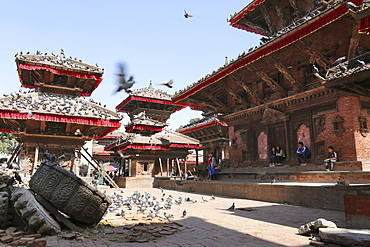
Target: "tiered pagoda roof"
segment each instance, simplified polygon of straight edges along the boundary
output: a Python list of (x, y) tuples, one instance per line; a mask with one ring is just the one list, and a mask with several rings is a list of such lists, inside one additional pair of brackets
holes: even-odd
[(128, 124), (124, 127), (126, 127), (126, 132), (129, 133), (135, 133), (149, 136), (156, 133), (161, 132), (163, 128), (167, 126), (167, 124), (162, 122), (147, 118), (144, 116), (142, 117), (138, 117), (134, 119)]
[(210, 117), (204, 118), (197, 121), (181, 127), (176, 130), (178, 132), (186, 135), (196, 139), (203, 143), (210, 141), (219, 141), (223, 139), (227, 140), (228, 136), (228, 124), (222, 121), (216, 116), (212, 116)]
[(38, 51), (36, 54), (24, 54), (21, 52), (16, 54), (16, 62), (20, 81), (23, 87), (34, 89), (42, 89), (43, 92), (51, 92), (86, 96), (90, 96), (93, 91), (97, 88), (102, 80), (103, 70), (102, 68), (84, 63), (80, 60), (71, 57), (67, 58), (62, 49), (60, 55), (50, 54), (44, 54)]
[(102, 80), (103, 69), (96, 66), (89, 65), (71, 58), (66, 58), (63, 49), (59, 55), (42, 53), (38, 51), (34, 54), (25, 54), (21, 52), (16, 54), (16, 62), (19, 76), (22, 87), (30, 89), (2, 95), (0, 99), (0, 131), (10, 132), (17, 137), (19, 141), (24, 142), (26, 154), (38, 153), (44, 150), (57, 153), (63, 151), (72, 156), (75, 149), (81, 147), (87, 140), (98, 139), (119, 128), (121, 118), (117, 113), (106, 108), (99, 103), (95, 103), (92, 99), (86, 101), (85, 96), (89, 96)]
[(138, 134), (127, 134), (126, 137), (123, 137), (105, 147), (105, 150), (123, 151), (124, 152), (132, 153), (151, 150), (158, 151), (173, 151), (187, 149), (197, 149), (202, 148), (198, 140), (170, 130), (164, 129), (162, 131), (151, 136), (145, 136)]
[(135, 115), (143, 114), (147, 117), (151, 119), (165, 123), (167, 121), (171, 114), (179, 110), (188, 106), (197, 107), (193, 105), (180, 102), (175, 104), (172, 100), (172, 95), (160, 90), (153, 88), (152, 84), (150, 83), (149, 87), (141, 89), (134, 91), (124, 100), (116, 107), (117, 111), (120, 112), (128, 113), (131, 119), (135, 119)]

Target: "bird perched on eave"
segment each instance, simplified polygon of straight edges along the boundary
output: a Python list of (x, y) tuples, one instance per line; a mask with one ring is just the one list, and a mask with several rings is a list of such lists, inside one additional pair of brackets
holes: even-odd
[(333, 65), (341, 63), (345, 61), (346, 60), (346, 56), (342, 56), (344, 57), (341, 57), (336, 60), (332, 63)]
[(118, 77), (119, 75), (118, 87), (116, 91), (117, 92), (121, 92), (119, 91), (125, 90), (126, 93), (130, 93), (133, 91), (129, 90), (133, 85), (135, 83), (134, 79), (135, 78), (131, 75), (128, 80), (126, 80), (125, 69), (123, 62), (118, 64), (119, 68), (119, 72)]
[(184, 10), (184, 17), (187, 18), (193, 17), (194, 16), (189, 14), (189, 12), (188, 14), (186, 10)]
[(351, 2), (347, 2), (346, 5), (346, 7), (350, 10), (357, 11), (360, 7)]
[(170, 80), (169, 82), (159, 84), (162, 85), (169, 87), (167, 88), (172, 88), (173, 86), (172, 87), (173, 81), (174, 80)]

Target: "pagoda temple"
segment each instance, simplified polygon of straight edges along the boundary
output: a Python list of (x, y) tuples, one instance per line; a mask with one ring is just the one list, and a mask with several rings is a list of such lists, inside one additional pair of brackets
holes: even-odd
[[(287, 155), (286, 163), (297, 163), (296, 151), (298, 142), (302, 141), (312, 152), (310, 163), (321, 163), (326, 156), (327, 146), (335, 146), (340, 161), (365, 163), (370, 160), (368, 149), (369, 137), (368, 122), (370, 110), (369, 86), (370, 40), (369, 32), (370, 22), (368, 1), (355, 0), (348, 5), (346, 1), (339, 0), (335, 1), (269, 0), (254, 0), (239, 12), (229, 18), (232, 27), (262, 35), (260, 44), (245, 51), (236, 58), (175, 95), (173, 101), (200, 105), (207, 116), (214, 114), (222, 117), (223, 124), (214, 119), (202, 120), (206, 124), (198, 123), (179, 129), (181, 133), (200, 138), (203, 145), (217, 138), (228, 138), (228, 155), (231, 166), (263, 166), (269, 163), (271, 148), (280, 145)], [(210, 128), (215, 128), (211, 133)]]
[(172, 102), (172, 95), (156, 89), (150, 83), (149, 87), (134, 91), (116, 107), (117, 111), (126, 113), (130, 116), (131, 122), (126, 125), (126, 135), (111, 143), (105, 147), (105, 151), (114, 151), (119, 154), (125, 167), (127, 177), (151, 177), (157, 175), (162, 175), (172, 176), (175, 170), (178, 175), (183, 176), (188, 169), (186, 162), (180, 162), (180, 160), (185, 160), (191, 149), (200, 149), (201, 147), (198, 140), (174, 131), (166, 129), (166, 122), (172, 113), (189, 105), (188, 104)]
[(13, 93), (3, 95), (0, 99), (0, 131), (12, 133), (23, 146), (23, 155), (31, 157), (36, 165), (40, 155), (47, 150), (51, 153), (57, 155), (66, 154), (66, 160), (75, 157), (75, 152), (88, 140), (101, 138), (120, 127), (121, 118), (117, 113), (102, 106), (91, 99), (87, 100), (84, 96), (90, 96), (102, 81), (103, 69), (84, 63), (80, 60), (65, 57), (63, 49), (59, 55), (42, 53), (30, 54), (16, 53), (16, 62), (21, 86), (28, 89)]

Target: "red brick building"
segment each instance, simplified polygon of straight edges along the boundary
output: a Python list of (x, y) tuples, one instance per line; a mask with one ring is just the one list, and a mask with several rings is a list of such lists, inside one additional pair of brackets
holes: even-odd
[[(302, 140), (312, 151), (310, 162), (322, 162), (330, 145), (334, 146), (338, 152), (340, 161), (370, 161), (368, 126), (370, 102), (366, 79), (369, 75), (369, 64), (370, 38), (367, 34), (370, 21), (367, 1), (356, 0), (352, 2), (359, 7), (350, 11), (343, 0), (323, 2), (294, 0), (290, 1), (255, 0), (229, 19), (230, 26), (263, 35), (260, 45), (249, 49), (234, 60), (201, 79), (186, 89), (177, 93), (172, 101), (195, 104), (204, 107), (205, 116), (217, 114), (221, 122), (225, 122), (228, 126), (218, 138), (228, 137), (228, 155), (231, 166), (268, 165), (271, 148), (279, 145), (285, 150), (287, 157), (286, 163), (297, 163), (296, 155), (297, 143)], [(193, 137), (200, 136), (204, 128), (195, 125), (186, 127), (186, 134)], [(216, 136), (210, 134), (209, 139), (201, 141), (202, 145)]]

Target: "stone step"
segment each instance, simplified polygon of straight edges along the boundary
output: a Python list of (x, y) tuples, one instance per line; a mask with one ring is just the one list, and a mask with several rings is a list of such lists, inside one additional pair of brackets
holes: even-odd
[[(324, 163), (307, 163), (306, 165), (298, 164), (284, 164), (272, 166), (266, 165), (260, 166), (262, 165), (248, 166), (232, 168), (223, 168), (219, 173), (226, 173), (233, 172), (231, 173), (244, 172), (261, 172), (290, 171), (325, 171), (325, 167)], [(334, 171), (370, 171), (370, 162), (354, 161), (342, 161), (334, 163)]]
[(272, 172), (267, 172), (233, 173), (218, 173), (218, 179), (242, 179), (248, 181), (270, 181), (274, 179), (278, 181), (308, 182), (327, 182), (336, 183), (339, 179), (347, 181), (353, 184), (369, 183), (370, 179), (370, 172), (356, 171), (315, 171), (299, 172), (276, 171)]

